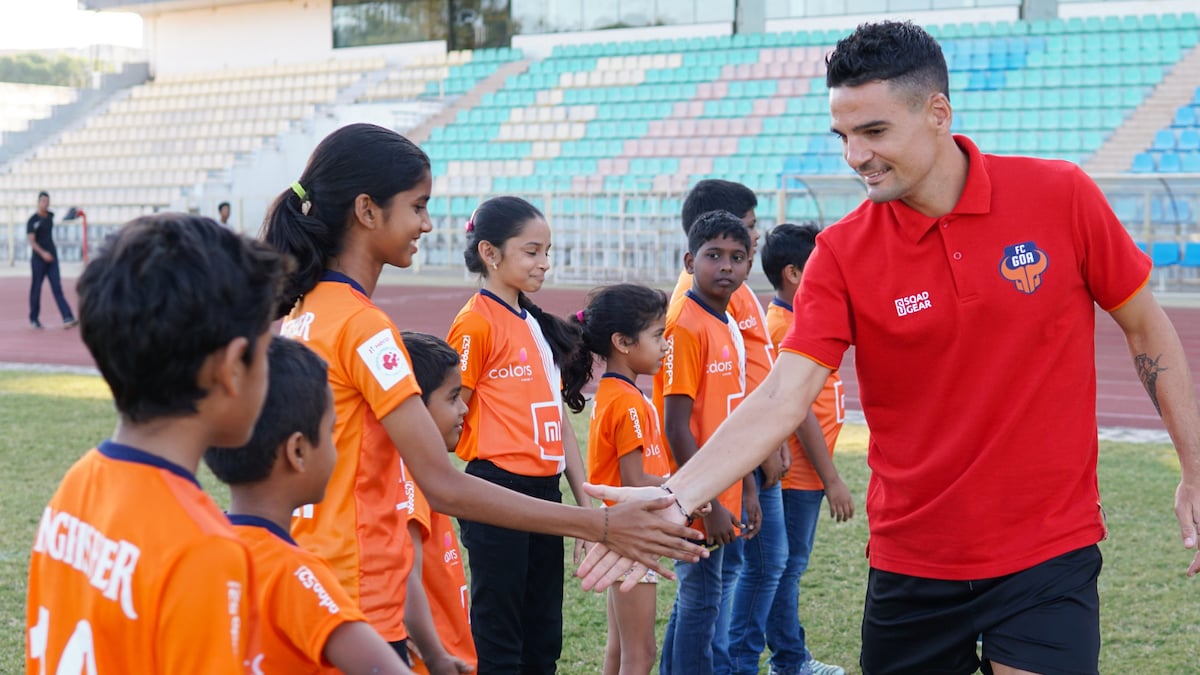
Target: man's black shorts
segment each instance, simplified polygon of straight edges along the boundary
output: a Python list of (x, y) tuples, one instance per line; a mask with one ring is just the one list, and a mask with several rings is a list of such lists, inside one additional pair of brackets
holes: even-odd
[(956, 675), (976, 672), (981, 663), (975, 647), (978, 635), (983, 634), (983, 673), (991, 674), (989, 661), (1045, 675), (1097, 674), (1100, 643), (1097, 580), (1103, 562), (1098, 546), (1092, 545), (1059, 556), (1012, 575), (976, 581), (950, 581), (919, 578), (870, 569), (863, 625), (861, 663), (865, 675)]

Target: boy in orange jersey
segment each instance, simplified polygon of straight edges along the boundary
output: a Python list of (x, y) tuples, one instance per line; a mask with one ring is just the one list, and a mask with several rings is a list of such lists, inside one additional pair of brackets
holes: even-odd
[[(478, 662), (471, 630), (467, 603), (468, 589), (461, 553), (451, 519), (448, 515), (431, 511), (428, 502), (418, 487), (413, 494), (414, 510), (408, 521), (416, 552), (409, 582), (409, 599), (406, 605), (406, 619), (413, 642), (420, 652), (414, 663), (416, 673), (473, 672)], [(461, 434), (467, 407), (461, 397), (460, 356), (444, 340), (424, 333), (404, 332), (402, 336), (423, 401), (443, 438), (448, 452), (454, 452)], [(411, 620), (417, 614), (424, 614), (416, 621)]]
[[(750, 268), (751, 239), (742, 221), (727, 211), (714, 211), (701, 215), (690, 228), (688, 250), (683, 261), (694, 282), (682, 301), (669, 306), (666, 325), (668, 352), (662, 369), (655, 375), (655, 405), (664, 411), (664, 431), (676, 465), (683, 466), (744, 397), (746, 358), (742, 334), (728, 310), (731, 295), (742, 285)], [(678, 592), (664, 638), (660, 670), (665, 675), (712, 672), (729, 657), (717, 638), (720, 609), (731, 599), (733, 579), (722, 573), (726, 545), (736, 540), (741, 523), (743, 483), (736, 482), (712, 503), (712, 511), (702, 519), (707, 541), (714, 549), (708, 558), (695, 563), (677, 562)]]
[[(833, 464), (832, 453), (845, 418), (844, 397), (841, 379), (834, 369), (808, 415), (811, 420), (815, 414), (821, 434), (814, 438), (806, 437), (814, 425), (807, 425), (790, 438), (791, 468), (782, 480), (782, 502), (787, 542), (786, 564), (766, 618), (765, 632), (759, 631), (750, 647), (756, 661), (764, 645), (771, 650), (770, 673), (780, 675), (844, 675), (845, 669), (813, 659), (807, 648), (805, 631), (799, 619), (798, 600), (800, 579), (806, 568), (813, 546), (822, 497), (828, 498), (832, 517), (841, 522), (853, 516), (853, 504), (850, 493)], [(819, 229), (814, 225), (785, 224), (778, 225), (766, 234), (761, 252), (763, 270), (776, 292), (767, 310), (767, 322), (773, 342), (782, 342), (793, 321), (792, 301), (799, 286), (805, 264), (813, 250)]]
[(335, 416), (324, 361), (299, 342), (275, 336), (268, 351), (270, 371), (267, 398), (249, 443), (239, 448), (209, 448), (204, 457), (206, 464), (231, 490), (229, 520), (250, 551), (253, 564), (254, 600), (261, 623), (261, 654), (252, 659), (255, 673), (313, 673), (340, 672), (363, 675), (411, 673), (391, 646), (367, 623), (363, 615), (339, 584), (328, 563), (315, 554), (298, 547), (287, 531), (294, 508), (321, 501), (337, 458), (331, 435)]
[(239, 445), (249, 438), (266, 392), (269, 319), (284, 268), (279, 254), (260, 244), (240, 237), (210, 220), (182, 214), (162, 214), (134, 219), (109, 238), (79, 278), (81, 335), (113, 394), (119, 420), (111, 438), (85, 454), (68, 471), (44, 511), (31, 555), (27, 600), (26, 671), (32, 673), (72, 672), (105, 673), (243, 673), (257, 642), (248, 552), (211, 498), (202, 491), (194, 475), (205, 449), (214, 444)]

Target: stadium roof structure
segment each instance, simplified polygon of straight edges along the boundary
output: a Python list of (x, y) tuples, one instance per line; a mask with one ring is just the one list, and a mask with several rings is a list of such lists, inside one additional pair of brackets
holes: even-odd
[(122, 11), (143, 14), (155, 14), (173, 11), (200, 9), (253, 4), (263, 0), (81, 0), (81, 4), (85, 9), (99, 11)]

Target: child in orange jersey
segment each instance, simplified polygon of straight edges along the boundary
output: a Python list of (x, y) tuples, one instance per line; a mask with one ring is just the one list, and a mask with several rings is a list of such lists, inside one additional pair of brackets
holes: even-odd
[[(798, 600), (800, 579), (807, 566), (813, 545), (822, 497), (828, 498), (832, 516), (839, 522), (852, 518), (854, 512), (851, 494), (832, 463), (832, 453), (845, 417), (842, 381), (834, 369), (808, 415), (817, 419), (824, 436), (811, 437), (812, 430), (800, 429), (788, 440), (793, 463), (782, 481), (783, 511), (788, 542), (786, 563), (767, 616), (764, 632), (757, 633), (752, 649), (756, 658), (765, 645), (771, 652), (771, 672), (783, 675), (844, 675), (843, 668), (813, 659), (807, 647), (805, 631), (799, 619)], [(792, 303), (806, 263), (815, 246), (818, 229), (812, 225), (799, 226), (785, 223), (775, 227), (766, 235), (761, 252), (763, 271), (777, 292), (767, 311), (767, 322), (774, 342), (780, 343), (793, 323)]]
[[(527, 295), (540, 289), (549, 268), (550, 228), (539, 210), (518, 197), (497, 197), (480, 204), (468, 224), (468, 241), (464, 256), (468, 270), (483, 277), (483, 288), (458, 312), (446, 340), (459, 352), (463, 399), (469, 407), (456, 453), (467, 462), (466, 473), (550, 503), (561, 502), (560, 476), (565, 473), (577, 504), (591, 504), (583, 490), (584, 469), (577, 442), (567, 420), (564, 403), (578, 413), (584, 406), (582, 394), (570, 384), (591, 374), (569, 369), (580, 366), (571, 357), (582, 348), (578, 326), (542, 311)], [(471, 567), (471, 624), (482, 672), (554, 673), (562, 644), (563, 542), (560, 536), (530, 533), (460, 518), (460, 529)]]
[[(742, 285), (750, 268), (750, 236), (741, 220), (727, 211), (711, 211), (700, 216), (691, 227), (684, 263), (694, 282), (682, 301), (669, 306), (666, 323), (669, 349), (664, 366), (655, 377), (654, 400), (664, 408), (664, 432), (677, 465), (682, 467), (740, 403), (746, 388), (746, 355), (742, 334), (728, 310), (732, 294)], [(718, 636), (720, 615), (730, 604), (736, 578), (725, 570), (728, 545), (751, 528), (741, 520), (743, 489), (754, 490), (754, 481), (737, 481), (712, 502), (712, 512), (702, 518), (708, 544), (715, 548), (709, 558), (696, 563), (677, 563), (679, 581), (675, 602), (665, 633), (660, 670), (665, 675), (720, 672), (728, 660), (727, 642)]]
[(137, 218), (109, 237), (78, 280), (81, 335), (113, 394), (119, 422), (111, 437), (71, 466), (43, 513), (32, 552), (28, 579), (25, 668), (28, 673), (243, 673), (249, 655), (258, 651), (249, 554), (224, 516), (193, 476), (209, 445), (240, 445), (250, 437), (267, 389), (269, 322), (283, 270), (279, 255), (206, 219), (178, 213)]
[(270, 374), (266, 401), (249, 443), (237, 448), (210, 448), (203, 459), (217, 477), (230, 486), (231, 500), (228, 516), (238, 534), (250, 549), (253, 565), (254, 597), (261, 624), (261, 656), (252, 660), (252, 672), (275, 673), (339, 673), (368, 675), (410, 673), (394, 650), (374, 631), (340, 585), (328, 564), (318, 556), (297, 546), (288, 533), (293, 510), (303, 505), (320, 502), (337, 458), (332, 439), (334, 408), (323, 361), (298, 342), (278, 337), (272, 339), (268, 354)]
[(407, 139), (391, 130), (368, 124), (353, 124), (334, 131), (316, 147), (300, 179), (275, 200), (262, 233), (267, 242), (297, 261), (277, 311), (286, 317), (281, 334), (299, 340), (327, 361), (337, 416), (333, 435), (339, 457), (322, 504), (302, 507), (292, 525), (292, 534), (301, 545), (329, 561), (342, 585), (373, 626), (403, 657), (408, 654), (404, 621), (405, 583), (413, 556), (411, 540), (395, 534), (405, 531), (407, 514), (396, 509), (403, 501), (401, 457), (435, 510), (508, 526), (607, 541), (623, 555), (656, 566), (658, 554), (693, 558), (697, 549), (678, 539), (688, 528), (665, 524), (657, 510), (674, 506), (674, 499), (664, 498), (649, 506), (614, 507), (608, 524), (603, 513), (592, 509), (551, 505), (515, 494), (457, 471), (447, 458), (442, 440), (426, 409), (395, 323), (371, 299), (384, 266), (410, 267), (420, 235), (432, 228), (425, 209), (432, 185), (429, 158)]
[[(409, 518), (408, 526), (416, 547), (413, 570), (409, 579), (410, 602), (406, 606), (407, 616), (424, 613), (418, 622), (409, 621), (409, 629), (421, 653), (412, 662), (417, 673), (435, 673), (444, 668), (449, 672), (472, 672), (475, 668), (477, 657), (470, 629), (465, 573), (456, 535), (450, 517), (431, 510), (419, 488), (414, 495), (414, 514)], [(442, 339), (424, 333), (404, 332), (401, 337), (410, 356), (414, 375), (422, 391), (422, 398), (446, 445), (447, 452), (453, 452), (460, 438), (467, 407), (460, 397), (459, 355)]]
[[(584, 368), (590, 374), (594, 355), (604, 359), (606, 366), (594, 398), (589, 432), (588, 479), (591, 484), (621, 486), (659, 486), (671, 472), (656, 410), (636, 384), (637, 376), (657, 373), (668, 348), (664, 337), (667, 300), (664, 292), (632, 284), (617, 284), (595, 291), (586, 309), (576, 314), (582, 330), (585, 349), (578, 352)], [(636, 588), (628, 591), (608, 590), (608, 634), (604, 670), (605, 675), (649, 674), (657, 652), (654, 632), (657, 575), (647, 571)]]

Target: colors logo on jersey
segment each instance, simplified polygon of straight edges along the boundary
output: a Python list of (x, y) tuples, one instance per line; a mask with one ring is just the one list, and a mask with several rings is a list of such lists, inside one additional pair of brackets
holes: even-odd
[(904, 317), (931, 308), (931, 303), (930, 294), (927, 290), (922, 292), (895, 299), (894, 302), (898, 317)]
[(745, 331), (757, 327), (757, 319), (755, 316), (751, 316), (737, 323), (739, 330)]
[(1013, 284), (1017, 290), (1025, 294), (1032, 294), (1041, 286), (1044, 273), (1048, 266), (1048, 258), (1045, 252), (1039, 249), (1033, 241), (1029, 241), (1005, 247), (1004, 256), (999, 266), (999, 271), (1002, 277)]
[(384, 329), (360, 345), (356, 350), (359, 356), (382, 388), (387, 391), (411, 374), (411, 369), (407, 360), (397, 343), (391, 329)]

